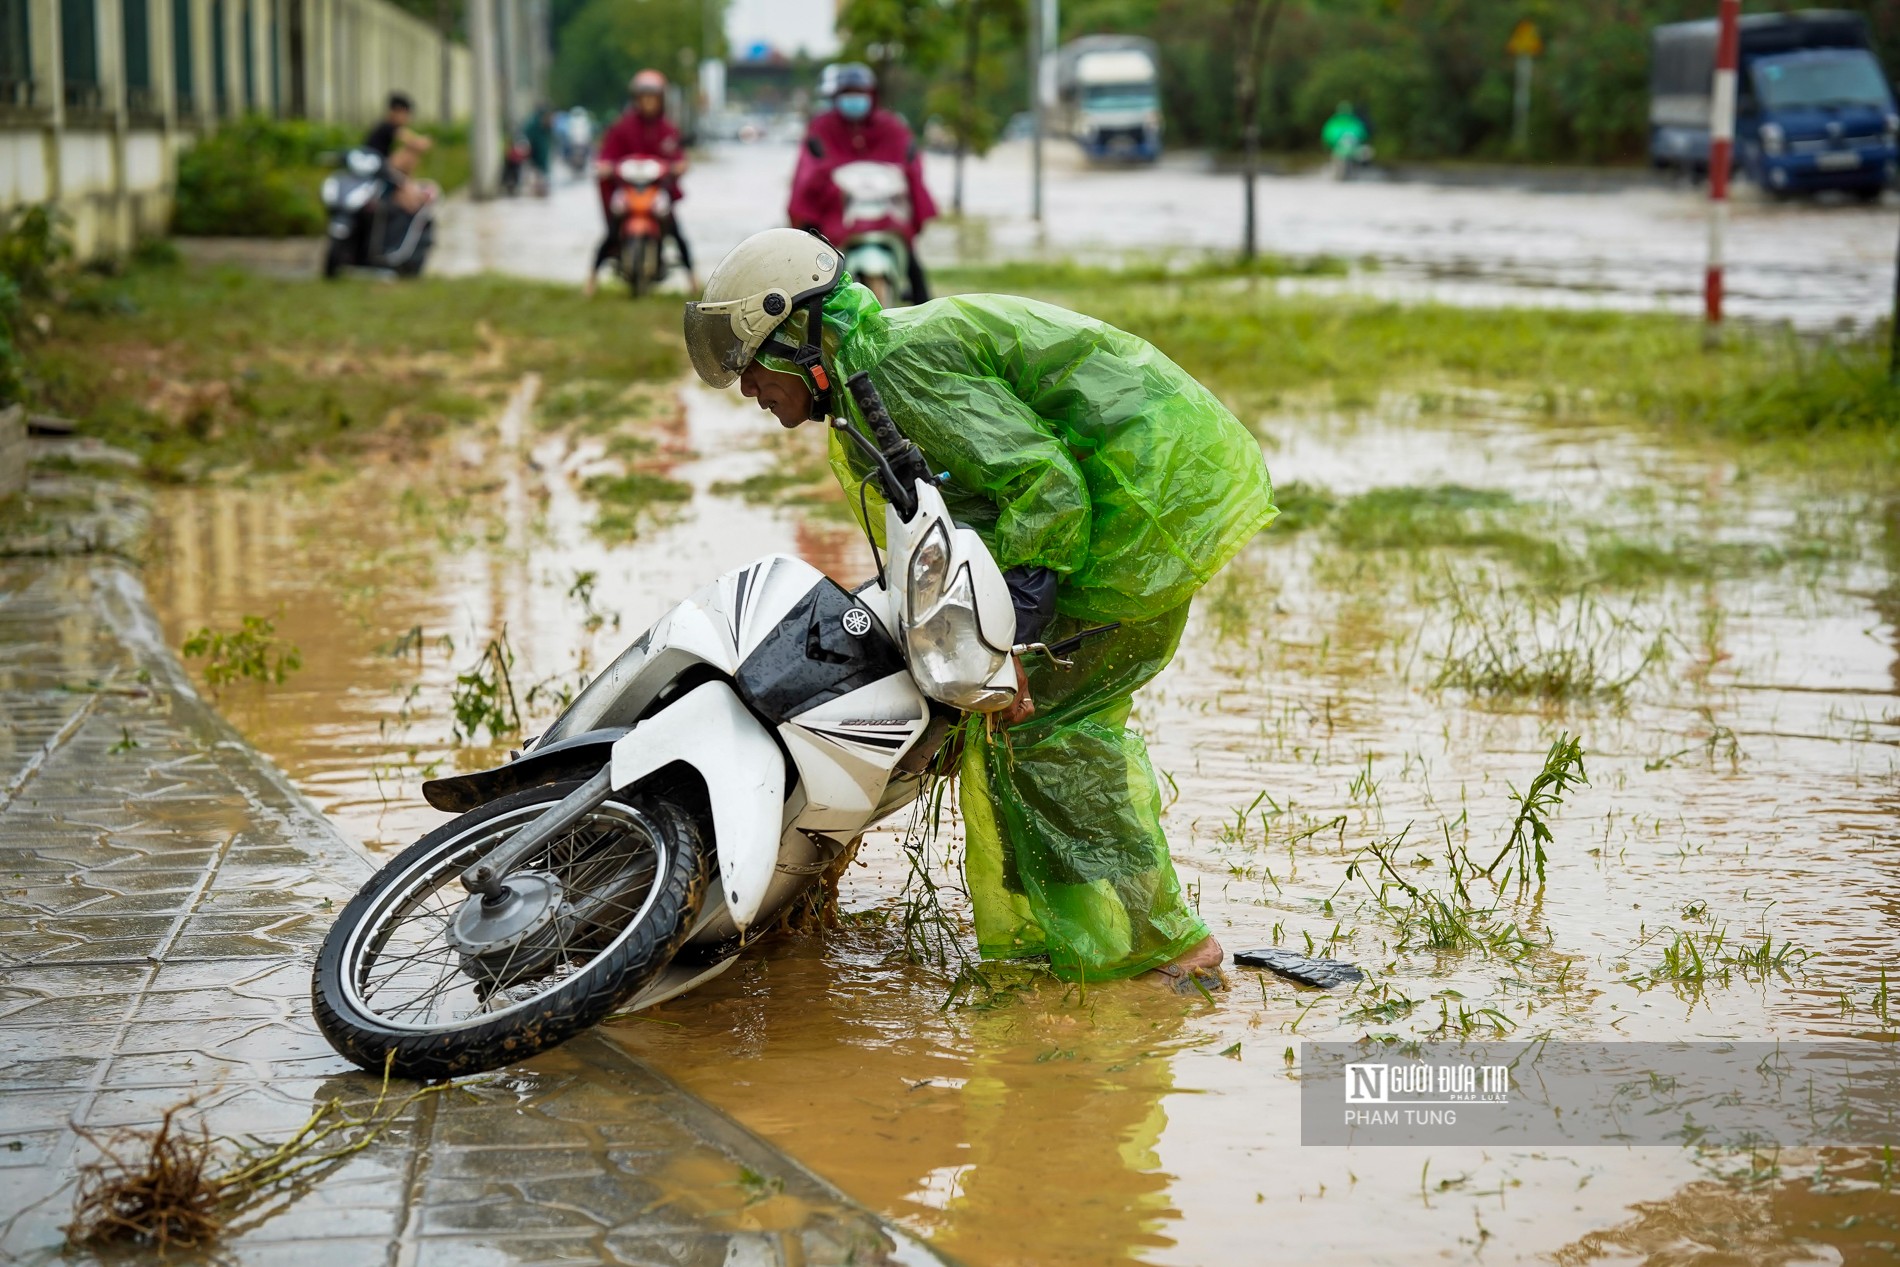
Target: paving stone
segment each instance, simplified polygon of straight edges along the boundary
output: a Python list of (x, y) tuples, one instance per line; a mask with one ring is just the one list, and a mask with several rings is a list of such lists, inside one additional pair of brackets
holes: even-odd
[[(85, 1263), (59, 1249), (79, 1166), (97, 1154), (86, 1138), (151, 1124), (181, 1102), (216, 1135), (284, 1138), (333, 1097), (362, 1113), (381, 1087), (331, 1052), (309, 1014), (310, 967), (328, 920), (364, 880), (371, 865), (195, 695), (158, 634), (131, 566), (107, 558), (0, 559), (0, 996), (0, 1261)], [(705, 1263), (709, 1265), (929, 1262), (929, 1252), (847, 1200), (788, 1158), (602, 1040), (586, 1035), (543, 1059), (417, 1102), (367, 1150), (229, 1227), (216, 1260), (254, 1267), (349, 1264)], [(749, 1205), (747, 1175), (768, 1181)]]

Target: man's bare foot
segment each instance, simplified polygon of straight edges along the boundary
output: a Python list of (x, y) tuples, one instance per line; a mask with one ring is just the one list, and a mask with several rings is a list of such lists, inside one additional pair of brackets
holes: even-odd
[(584, 284), (583, 292), (585, 297), (591, 298), (596, 294), (598, 282), (597, 273), (589, 276)]
[(1208, 990), (1225, 988), (1226, 982), (1221, 970), (1225, 958), (1224, 949), (1212, 934), (1170, 963), (1153, 970), (1154, 979), (1182, 994), (1194, 992), (1197, 988)]

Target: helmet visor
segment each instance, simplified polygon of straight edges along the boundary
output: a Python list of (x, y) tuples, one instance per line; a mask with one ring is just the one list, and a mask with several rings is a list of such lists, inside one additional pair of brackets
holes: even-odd
[(733, 324), (732, 318), (739, 308), (738, 300), (710, 303), (689, 302), (685, 305), (684, 332), (686, 347), (695, 370), (703, 381), (716, 389), (730, 386), (749, 362), (753, 348), (748, 346)]

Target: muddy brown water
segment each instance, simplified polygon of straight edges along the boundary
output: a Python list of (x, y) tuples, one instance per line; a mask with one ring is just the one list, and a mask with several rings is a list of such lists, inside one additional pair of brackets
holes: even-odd
[[(1892, 1262), (1900, 1205), (1851, 1152), (1783, 1154), (1765, 1181), (1725, 1179), (1731, 1159), (1656, 1148), (1300, 1148), (1297, 1044), (1367, 1034), (1600, 1038), (1896, 1038), (1879, 990), (1900, 975), (1900, 689), (1894, 541), (1878, 500), (1599, 426), (1532, 423), (1495, 401), (1424, 414), (1398, 399), (1376, 416), (1275, 416), (1261, 426), (1274, 475), (1347, 495), (1377, 486), (1453, 483), (1515, 492), (1564, 543), (1593, 531), (1685, 549), (1778, 550), (1792, 559), (1605, 592), (1594, 616), (1630, 624), (1591, 643), (1616, 673), (1662, 632), (1661, 658), (1617, 704), (1481, 701), (1431, 684), (1452, 637), (1446, 586), (1476, 594), (1482, 555), (1345, 550), (1325, 529), (1264, 535), (1203, 597), (1177, 661), (1136, 710), (1170, 790), (1166, 820), (1185, 883), (1227, 947), (1325, 945), (1370, 971), (1358, 992), (1318, 993), (1240, 969), (1216, 998), (1187, 1000), (1135, 983), (1079, 991), (1024, 975), (983, 1006), (946, 1006), (947, 974), (903, 961), (900, 910), (909, 868), (897, 834), (874, 835), (842, 886), (843, 929), (767, 947), (697, 993), (608, 1027), (615, 1040), (794, 1154), (849, 1193), (971, 1264), (1245, 1263), (1296, 1251), (1304, 1261)], [(735, 397), (683, 392), (690, 504), (627, 543), (601, 543), (575, 480), (599, 454), (528, 426), (526, 396), (491, 430), (462, 439), (427, 470), (166, 493), (149, 584), (170, 637), (266, 614), (305, 661), (282, 687), (227, 686), (220, 705), (348, 834), (383, 853), (441, 822), (417, 792), (428, 771), (479, 767), (505, 751), (452, 741), (447, 701), (455, 678), (505, 628), (530, 734), (553, 715), (553, 694), (601, 664), (679, 597), (720, 572), (774, 550), (800, 554), (848, 580), (868, 575), (869, 552), (834, 520), (721, 495), (712, 487), (770, 466), (765, 420)], [(1561, 731), (1582, 735), (1591, 782), (1554, 813), (1547, 885), (1504, 911), (1539, 947), (1522, 959), (1399, 947), (1395, 925), (1342, 880), (1361, 847), (1408, 830), (1402, 863), (1441, 856), (1444, 833), (1479, 857), (1498, 848), (1547, 747)], [(1800, 967), (1703, 983), (1643, 983), (1678, 930), (1699, 938), (1723, 927), (1732, 947), (1792, 941), (1810, 956)], [(949, 882), (954, 831), (931, 847), (934, 875)], [(591, 617), (572, 592), (592, 572)]]

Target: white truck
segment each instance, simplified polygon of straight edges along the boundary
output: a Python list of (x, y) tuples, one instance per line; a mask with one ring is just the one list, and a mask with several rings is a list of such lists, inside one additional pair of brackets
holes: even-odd
[(1162, 130), (1158, 66), (1154, 43), (1146, 38), (1118, 35), (1092, 35), (1069, 42), (1057, 51), (1057, 77), (1060, 129), (1076, 141), (1091, 158), (1154, 162), (1161, 153)]

